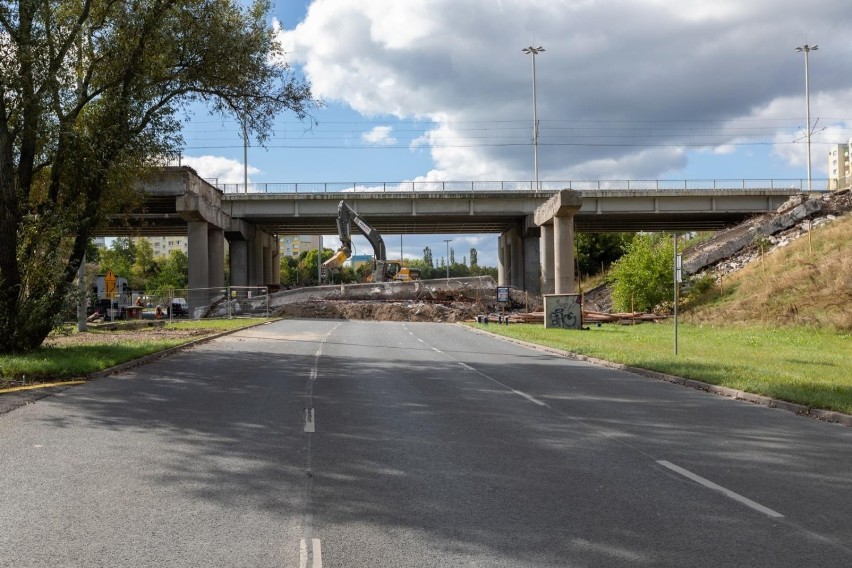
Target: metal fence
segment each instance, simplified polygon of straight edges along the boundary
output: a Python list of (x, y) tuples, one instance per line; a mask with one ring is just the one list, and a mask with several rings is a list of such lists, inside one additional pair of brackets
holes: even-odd
[[(768, 189), (806, 191), (808, 186), (807, 179), (711, 179), (663, 180), (578, 180), (534, 181), (418, 181), (396, 182), (330, 182), (308, 183), (223, 183), (215, 185), (226, 193), (243, 194), (306, 194), (329, 193), (437, 193), (460, 192), (549, 192), (567, 189), (582, 191), (607, 190), (633, 190), (637, 191), (660, 190), (677, 190), (681, 191), (725, 189), (734, 190), (755, 190)], [(831, 188), (830, 179), (811, 179), (812, 191), (828, 192)]]
[(140, 316), (144, 319), (165, 319), (173, 321), (183, 319), (204, 319), (246, 317), (267, 317), (269, 313), (269, 298), (267, 286), (234, 286), (228, 287), (185, 289), (170, 290), (163, 294), (157, 295), (142, 295), (143, 310)]

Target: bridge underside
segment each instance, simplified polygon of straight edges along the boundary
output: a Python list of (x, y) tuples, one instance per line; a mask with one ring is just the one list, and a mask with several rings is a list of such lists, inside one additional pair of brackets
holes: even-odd
[[(719, 230), (736, 224), (758, 213), (752, 212), (675, 213), (634, 213), (601, 215), (580, 213), (575, 216), (575, 231), (580, 232), (596, 233), (605, 232), (679, 232)], [(486, 233), (501, 234), (523, 222), (523, 217), (491, 216), (453, 216), (408, 218), (371, 216), (370, 222), (381, 234), (477, 234)], [(100, 234), (112, 236), (178, 236), (187, 234), (187, 223), (175, 213), (143, 213), (131, 222), (124, 219), (115, 219)], [(334, 218), (254, 217), (251, 221), (253, 225), (270, 234), (324, 235), (336, 234), (337, 230)]]
[[(189, 236), (190, 287), (218, 286), (222, 279), (225, 241), (229, 242), (232, 284), (247, 285), (278, 283), (278, 235), (336, 235), (337, 205), (343, 199), (382, 234), (499, 234), (498, 271), (502, 285), (512, 285), (535, 292), (540, 290), (540, 239), (547, 229), (533, 221), (538, 208), (562, 191), (497, 190), (491, 191), (426, 191), (274, 193), (225, 194), (199, 177), (190, 168), (162, 168), (139, 185), (146, 192), (143, 209), (136, 214), (117, 217), (99, 232), (106, 236)], [(721, 229), (776, 208), (798, 190), (794, 189), (763, 188), (719, 189), (713, 188), (700, 190), (670, 189), (604, 189), (576, 191), (579, 204), (572, 216), (572, 232), (683, 232)]]

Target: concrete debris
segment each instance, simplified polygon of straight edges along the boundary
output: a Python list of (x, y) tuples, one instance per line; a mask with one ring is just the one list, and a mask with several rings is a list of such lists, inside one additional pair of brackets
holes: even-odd
[(746, 221), (735, 227), (716, 233), (712, 238), (686, 250), (683, 254), (683, 267), (686, 274), (697, 274), (713, 268), (718, 264), (723, 271), (726, 266), (735, 271), (758, 257), (760, 253), (757, 243), (764, 238), (764, 253), (767, 252), (766, 242), (772, 247), (783, 246), (819, 226), (834, 220), (839, 216), (852, 211), (852, 196), (848, 189), (814, 196), (798, 195), (792, 197), (778, 208), (778, 213), (761, 215)]
[(510, 289), (510, 301), (501, 307), (496, 300), (496, 282), (490, 277), (480, 277), (439, 279), (408, 282), (395, 282), (326, 286), (283, 291), (270, 295), (270, 304), (273, 314), (281, 317), (308, 318), (357, 319), (395, 321), (420, 321), (443, 322), (471, 321), (481, 314), (496, 314), (504, 310), (541, 310), (543, 305), (540, 297), (526, 294), (521, 290)]

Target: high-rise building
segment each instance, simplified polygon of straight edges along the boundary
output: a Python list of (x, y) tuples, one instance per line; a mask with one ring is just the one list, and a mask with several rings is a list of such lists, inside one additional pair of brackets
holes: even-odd
[(829, 189), (833, 190), (849, 188), (852, 186), (852, 162), (850, 162), (850, 154), (852, 154), (852, 138), (850, 138), (847, 144), (842, 144), (832, 145), (828, 154), (828, 167)]

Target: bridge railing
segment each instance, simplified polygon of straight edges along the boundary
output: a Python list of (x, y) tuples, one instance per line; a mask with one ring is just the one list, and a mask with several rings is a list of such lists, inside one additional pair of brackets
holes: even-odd
[[(806, 179), (691, 179), (687, 180), (659, 179), (655, 180), (585, 180), (541, 181), (537, 184), (533, 181), (416, 181), (394, 182), (319, 182), (297, 183), (251, 183), (247, 185), (240, 183), (215, 183), (217, 187), (227, 193), (270, 194), (367, 193), (385, 193), (506, 192), (549, 192), (567, 189), (582, 191), (610, 190), (661, 191), (733, 190), (784, 190), (807, 191), (808, 184)], [(811, 179), (812, 191), (822, 192), (831, 190), (829, 179)]]

